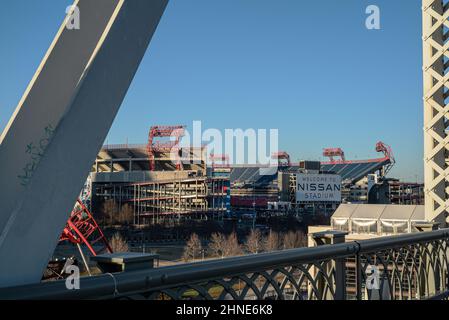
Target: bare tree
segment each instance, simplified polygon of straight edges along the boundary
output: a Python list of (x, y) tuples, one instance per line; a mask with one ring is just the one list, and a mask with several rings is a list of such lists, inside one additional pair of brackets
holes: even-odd
[(280, 246), (280, 241), (279, 234), (270, 230), (270, 232), (266, 239), (265, 240), (264, 247), (265, 251), (270, 252), (279, 250)]
[(124, 239), (119, 232), (118, 232), (114, 234), (110, 241), (110, 245), (113, 252), (118, 253), (123, 252), (127, 252), (129, 251), (129, 247), (127, 243)]
[(262, 251), (263, 249), (263, 241), (262, 236), (259, 230), (257, 229), (252, 229), (250, 233), (246, 239), (246, 249), (249, 253), (256, 254)]
[(301, 231), (295, 232), (291, 231), (289, 232), (284, 234), (283, 239), (283, 248), (286, 249), (290, 249), (302, 247), (306, 246), (307, 240), (307, 239), (303, 232)]
[(242, 250), (240, 245), (238, 242), (237, 234), (233, 231), (226, 239), (225, 244), (224, 253), (223, 255), (227, 257), (237, 256), (242, 254)]
[(114, 199), (107, 199), (109, 200), (105, 200), (102, 206), (103, 218), (104, 216), (103, 221), (105, 225), (106, 223), (105, 219), (107, 220), (110, 226), (112, 226), (115, 222), (118, 212), (118, 207)]
[(208, 246), (213, 255), (216, 256), (223, 258), (226, 244), (226, 237), (221, 233), (213, 233), (212, 235)]
[(134, 216), (134, 212), (133, 207), (129, 204), (125, 204), (122, 208), (120, 212), (120, 222), (123, 224), (128, 225), (133, 223)]
[(184, 249), (183, 257), (184, 261), (188, 262), (192, 260), (193, 261), (201, 255), (202, 247), (201, 241), (196, 233), (193, 233), (187, 243)]
[(298, 247), (308, 247), (308, 238), (307, 234), (302, 231), (298, 231)]

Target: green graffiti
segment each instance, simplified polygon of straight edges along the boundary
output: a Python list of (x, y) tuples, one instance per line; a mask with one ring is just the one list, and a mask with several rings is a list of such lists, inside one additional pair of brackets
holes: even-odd
[(37, 167), (43, 156), (46, 149), (49, 144), (54, 133), (54, 129), (51, 124), (44, 128), (44, 134), (40, 140), (35, 142), (31, 142), (26, 146), (25, 153), (29, 156), (29, 161), (22, 170), (24, 172), (18, 177), (22, 186), (27, 186), (30, 182), (33, 175)]

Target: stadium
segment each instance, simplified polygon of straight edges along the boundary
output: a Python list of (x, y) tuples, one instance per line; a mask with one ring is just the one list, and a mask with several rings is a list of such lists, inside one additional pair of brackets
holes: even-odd
[[(169, 220), (196, 219), (205, 219), (222, 220), (228, 218), (238, 218), (243, 215), (266, 214), (293, 214), (298, 215), (323, 213), (327, 215), (332, 214), (340, 203), (369, 203), (369, 190), (382, 190), (381, 185), (387, 180), (386, 175), (395, 163), (391, 147), (381, 142), (377, 143), (375, 149), (382, 157), (363, 160), (347, 160), (342, 148), (328, 148), (323, 150), (323, 154), (330, 161), (301, 161), (293, 164), (287, 151), (273, 153), (272, 158), (278, 162), (278, 166), (242, 165), (231, 165), (227, 155), (209, 154), (206, 146), (184, 148), (180, 146), (180, 141), (185, 132), (185, 126), (154, 126), (150, 128), (147, 144), (135, 145), (106, 145), (101, 149), (93, 166), (87, 186), (90, 204), (93, 212), (102, 212), (107, 202), (112, 202), (119, 212), (125, 206), (131, 206), (134, 218), (132, 222), (137, 225), (144, 225)], [(338, 183), (341, 187), (337, 195), (313, 195), (314, 199), (298, 199), (297, 178), (302, 175), (321, 175), (321, 177), (338, 177)]]

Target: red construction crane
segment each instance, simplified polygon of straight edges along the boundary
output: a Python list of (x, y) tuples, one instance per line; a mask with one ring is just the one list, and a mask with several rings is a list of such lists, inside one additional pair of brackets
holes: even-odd
[(385, 158), (388, 158), (394, 162), (395, 160), (393, 155), (392, 148), (388, 145), (380, 141), (376, 143), (376, 152), (382, 152), (385, 156)]
[(277, 159), (278, 161), (278, 165), (281, 166), (289, 166), (291, 165), (290, 156), (287, 152), (283, 151), (278, 151), (280, 152), (276, 152), (272, 153), (272, 159)]
[(69, 241), (74, 244), (80, 245), (84, 244), (94, 256), (101, 253), (106, 252), (112, 253), (113, 252), (105, 236), (90, 212), (81, 200), (78, 198), (76, 207), (72, 212), (68, 221), (60, 237), (60, 242)]
[[(323, 156), (329, 158), (331, 163), (345, 162), (346, 161), (344, 151), (340, 148), (326, 148), (324, 149), (323, 150)], [(340, 157), (340, 160), (335, 160), (334, 157)]]
[[(376, 152), (382, 152), (384, 156), (383, 158), (364, 160), (359, 161), (353, 160), (355, 161), (349, 161), (345, 159), (345, 154), (341, 148), (327, 148), (323, 150), (323, 156), (331, 158), (329, 162), (321, 164), (352, 164), (356, 163), (379, 162), (386, 162), (382, 170), (383, 171), (382, 176), (385, 176), (391, 169), (395, 164), (395, 159), (393, 155), (392, 148), (388, 145), (380, 141), (376, 145)], [(340, 159), (335, 159), (335, 157), (340, 157)]]
[[(181, 139), (185, 134), (185, 126), (179, 125), (177, 126), (152, 126), (150, 129), (147, 150), (149, 158), (150, 164), (150, 171), (154, 171), (156, 169), (155, 160), (155, 154), (163, 152), (166, 153), (170, 153), (175, 152), (177, 156), (176, 163), (177, 170), (182, 170), (181, 161), (179, 154), (179, 144)], [(176, 139), (165, 142), (159, 141), (155, 141), (155, 138), (172, 138), (173, 137)]]
[(384, 154), (385, 158), (390, 160), (390, 162), (386, 167), (385, 165), (384, 174), (385, 176), (391, 169), (394, 165), (395, 163), (395, 159), (392, 150), (392, 148), (388, 145), (380, 141), (376, 144), (376, 152), (381, 152)]

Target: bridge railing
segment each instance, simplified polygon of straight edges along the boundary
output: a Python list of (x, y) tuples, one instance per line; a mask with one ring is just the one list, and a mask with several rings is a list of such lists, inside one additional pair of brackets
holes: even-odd
[(81, 278), (79, 290), (67, 290), (64, 280), (19, 287), (0, 289), (0, 299), (153, 299), (157, 300), (178, 299), (222, 299), (226, 300), (261, 299), (309, 300), (380, 299), (396, 300), (401, 299), (445, 299), (449, 296), (448, 273), (448, 256), (449, 228), (440, 230), (326, 245), (193, 263), (153, 269), (134, 271)]

